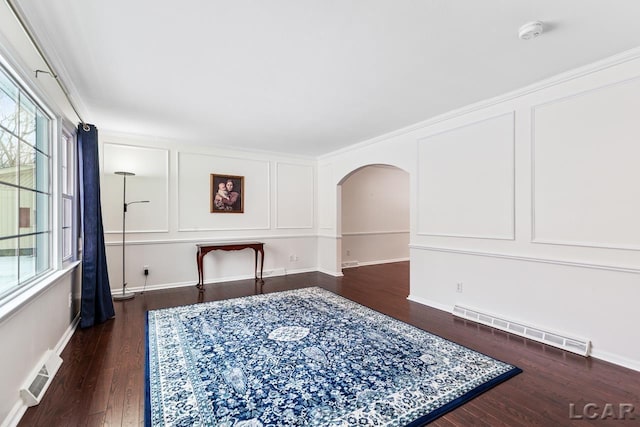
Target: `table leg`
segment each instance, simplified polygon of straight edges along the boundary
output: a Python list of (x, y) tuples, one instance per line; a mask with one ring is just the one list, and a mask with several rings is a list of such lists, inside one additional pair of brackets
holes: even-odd
[(203, 256), (201, 252), (202, 251), (198, 251), (196, 255), (197, 264), (198, 272), (198, 284), (196, 285), (199, 289), (203, 289), (204, 288), (203, 277)]
[[(263, 280), (263, 276), (264, 258), (264, 250), (262, 247), (260, 250), (261, 255), (260, 272), (260, 279), (261, 281)], [(257, 253), (256, 256), (257, 258)]]
[(254, 249), (254, 277), (256, 281), (258, 279), (257, 272), (258, 254), (258, 249)]

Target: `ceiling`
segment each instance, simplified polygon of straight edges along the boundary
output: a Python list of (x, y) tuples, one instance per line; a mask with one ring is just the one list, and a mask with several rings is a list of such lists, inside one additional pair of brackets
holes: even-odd
[[(615, 54), (640, 46), (640, 0), (283, 0), (55, 0), (14, 0), (76, 102), (82, 118), (103, 130), (167, 138), (190, 143), (313, 156), (325, 154), (487, 98), (491, 98)], [(545, 34), (528, 42), (518, 39), (518, 27), (533, 20), (544, 21)]]

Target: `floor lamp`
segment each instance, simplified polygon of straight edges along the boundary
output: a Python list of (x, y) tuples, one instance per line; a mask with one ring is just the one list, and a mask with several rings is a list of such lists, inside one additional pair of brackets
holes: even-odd
[(122, 278), (123, 282), (122, 287), (122, 293), (114, 295), (113, 299), (117, 301), (131, 299), (135, 297), (134, 293), (126, 291), (125, 262), (125, 237), (126, 215), (128, 205), (139, 203), (148, 203), (148, 200), (143, 200), (130, 202), (126, 202), (126, 180), (128, 176), (134, 176), (135, 174), (131, 172), (118, 171), (114, 174), (123, 176), (123, 205), (122, 228)]

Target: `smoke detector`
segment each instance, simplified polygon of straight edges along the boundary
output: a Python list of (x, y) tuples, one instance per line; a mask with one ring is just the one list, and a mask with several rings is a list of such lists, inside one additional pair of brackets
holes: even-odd
[(518, 34), (520, 39), (527, 40), (535, 38), (539, 36), (543, 33), (543, 23), (539, 21), (535, 21), (525, 24), (519, 28), (519, 32)]

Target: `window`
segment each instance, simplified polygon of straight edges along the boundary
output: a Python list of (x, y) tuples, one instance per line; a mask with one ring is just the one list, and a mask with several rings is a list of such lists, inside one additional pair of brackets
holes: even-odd
[(62, 247), (62, 258), (63, 262), (75, 259), (77, 251), (75, 236), (77, 236), (77, 214), (76, 187), (75, 176), (76, 178), (75, 143), (75, 137), (71, 134), (63, 130), (62, 136), (60, 157), (61, 177), (62, 207), (61, 229)]
[(52, 120), (44, 111), (2, 67), (0, 67), (0, 301), (52, 269), (52, 214), (51, 156), (52, 136)]

